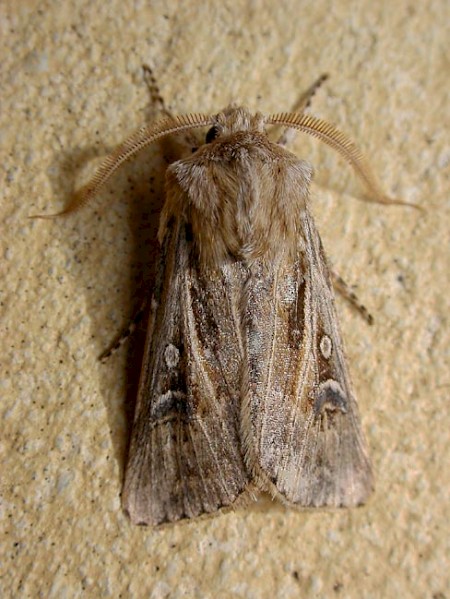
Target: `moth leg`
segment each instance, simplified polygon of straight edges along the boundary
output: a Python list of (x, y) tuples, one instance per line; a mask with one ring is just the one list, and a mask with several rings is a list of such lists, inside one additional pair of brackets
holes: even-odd
[(133, 334), (137, 327), (139, 323), (142, 319), (147, 305), (147, 300), (144, 300), (135, 314), (128, 325), (118, 334), (110, 346), (105, 350), (102, 353), (98, 358), (100, 362), (104, 364), (127, 340), (131, 334)]
[(149, 65), (144, 64), (142, 67), (144, 75), (144, 80), (147, 86), (152, 104), (156, 105), (157, 109), (165, 116), (168, 117), (173, 118), (172, 114), (168, 109), (166, 105), (163, 97), (161, 93), (155, 77), (153, 71)]
[[(329, 75), (327, 74), (322, 74), (300, 97), (294, 106), (292, 112), (302, 113), (309, 108), (313, 97), (322, 84), (328, 79)], [(277, 141), (278, 145), (284, 146), (288, 145), (293, 139), (297, 131), (287, 127)]]
[[(168, 109), (160, 90), (152, 68), (145, 63), (142, 67), (144, 75), (144, 80), (147, 86), (152, 104), (156, 106), (157, 110), (162, 113), (165, 117), (174, 118), (173, 113)], [(182, 146), (184, 146), (188, 153), (195, 151), (199, 147), (199, 142), (195, 135), (191, 130), (179, 136), (180, 141)]]
[(356, 295), (342, 278), (332, 270), (330, 272), (334, 289), (338, 292), (351, 304), (353, 308), (357, 310), (362, 317), (369, 325), (373, 324), (374, 320), (373, 316), (369, 313), (365, 306), (360, 302)]

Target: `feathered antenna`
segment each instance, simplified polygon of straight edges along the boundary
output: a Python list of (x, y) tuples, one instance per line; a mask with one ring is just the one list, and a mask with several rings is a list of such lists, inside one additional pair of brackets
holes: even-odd
[(212, 117), (204, 114), (199, 113), (166, 118), (152, 125), (143, 126), (128, 138), (113, 152), (109, 155), (99, 167), (90, 181), (78, 191), (69, 205), (59, 213), (47, 215), (36, 215), (29, 218), (49, 219), (75, 212), (87, 204), (95, 197), (99, 190), (122, 164), (144, 148), (162, 137), (185, 130), (207, 126), (212, 124)]
[(391, 198), (385, 195), (381, 187), (369, 166), (362, 152), (350, 138), (339, 130), (333, 125), (325, 121), (307, 114), (293, 113), (280, 113), (268, 116), (267, 123), (279, 125), (294, 128), (311, 135), (319, 139), (340, 153), (353, 168), (365, 184), (369, 191), (371, 196), (370, 201), (383, 204), (394, 205), (406, 205), (421, 210), (421, 208), (415, 204)]

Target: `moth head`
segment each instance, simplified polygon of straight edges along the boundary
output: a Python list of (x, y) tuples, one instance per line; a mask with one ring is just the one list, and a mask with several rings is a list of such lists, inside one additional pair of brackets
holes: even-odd
[(221, 137), (247, 131), (265, 133), (265, 117), (260, 113), (252, 114), (246, 107), (238, 107), (232, 105), (212, 117), (212, 125), (206, 134), (205, 141), (208, 144)]

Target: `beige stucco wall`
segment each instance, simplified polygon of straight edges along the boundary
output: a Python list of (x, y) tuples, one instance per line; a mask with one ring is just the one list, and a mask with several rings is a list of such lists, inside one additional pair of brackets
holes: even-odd
[[(444, 0), (357, 2), (315, 0), (216, 2), (51, 1), (0, 3), (1, 51), (0, 167), (2, 172), (0, 216), (1, 330), (0, 415), (1, 429), (1, 597), (197, 597), (370, 598), (413, 597), (443, 599), (448, 596), (449, 470), (448, 374), (449, 245), (448, 39), (449, 3)], [(311, 202), (329, 259), (376, 317), (371, 328), (339, 298), (338, 303), (347, 352), (377, 476), (377, 490), (366, 508), (335, 513), (295, 513), (265, 499), (253, 506), (217, 518), (156, 531), (132, 527), (121, 511), (119, 498), (128, 430), (127, 404), (131, 403), (139, 368), (139, 342), (126, 346), (103, 367), (96, 358), (132, 314), (141, 273), (147, 276), (163, 167), (156, 147), (125, 166), (91, 206), (69, 218), (55, 221), (28, 220), (28, 214), (58, 211), (94, 162), (148, 117), (150, 104), (140, 68), (145, 61), (153, 65), (163, 94), (174, 112), (216, 111), (234, 99), (262, 112), (287, 111), (304, 88), (325, 71), (332, 77), (314, 99), (313, 113), (333, 122), (360, 142), (389, 194), (426, 206), (427, 213), (357, 201), (362, 192), (347, 166), (333, 152), (300, 135), (292, 150), (313, 163), (317, 174)]]

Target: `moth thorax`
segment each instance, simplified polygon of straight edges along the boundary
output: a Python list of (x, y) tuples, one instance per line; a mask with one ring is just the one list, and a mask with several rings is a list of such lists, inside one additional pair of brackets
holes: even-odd
[(232, 148), (229, 141), (208, 145), (190, 158), (173, 164), (168, 170), (167, 185), (167, 200), (163, 212), (160, 229), (160, 239), (171, 216), (183, 219), (192, 233), (192, 240), (203, 262), (211, 266), (219, 266), (231, 256), (248, 262), (259, 259), (270, 261), (282, 256), (295, 257), (301, 237), (301, 216), (305, 208), (311, 174), (311, 167), (265, 139), (261, 134), (249, 132), (243, 135), (252, 136), (254, 143), (235, 143)]

